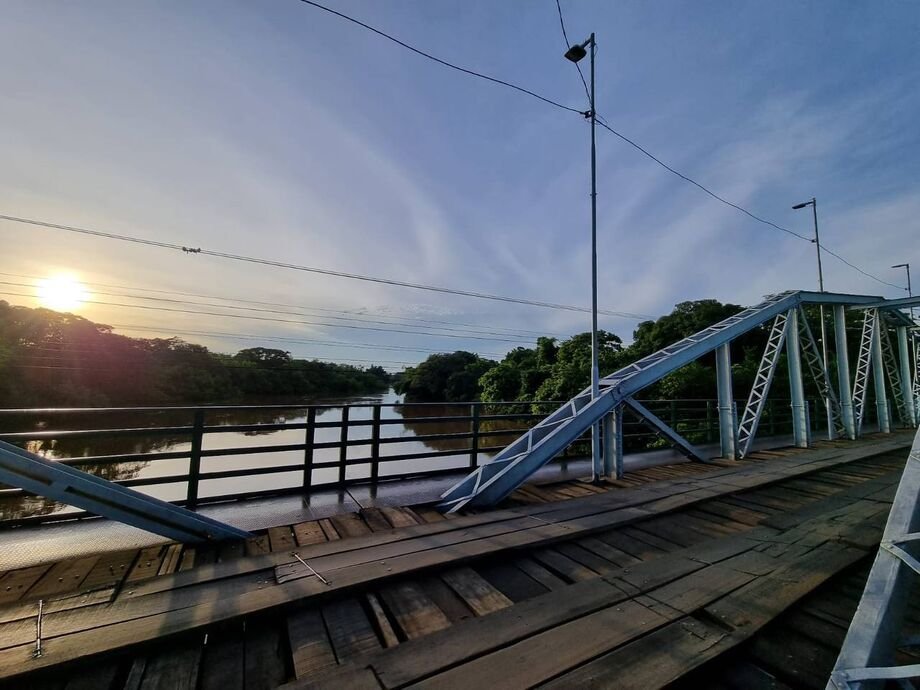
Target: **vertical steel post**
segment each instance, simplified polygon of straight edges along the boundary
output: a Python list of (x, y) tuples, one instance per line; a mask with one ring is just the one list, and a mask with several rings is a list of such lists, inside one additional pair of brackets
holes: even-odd
[(873, 333), (871, 348), (872, 375), (874, 380), (877, 416), (880, 431), (884, 433), (890, 433), (891, 429), (885, 382), (885, 375), (881, 342), (881, 330), (885, 327), (881, 314), (877, 314), (875, 327)]
[(736, 459), (736, 441), (737, 431), (735, 425), (734, 403), (733, 399), (731, 365), (731, 355), (730, 342), (718, 347), (716, 351), (716, 363), (718, 398), (718, 406), (721, 454), (724, 458), (732, 460)]
[(480, 422), (480, 406), (475, 402), (471, 404), (471, 433), (472, 435), (469, 462), (469, 469), (476, 469), (478, 466)]
[(791, 309), (788, 314), (789, 324), (789, 337), (786, 338), (787, 362), (789, 373), (794, 446), (804, 448), (808, 447), (808, 422), (804, 394), (798, 324), (798, 309)]
[(312, 486), (312, 480), (314, 457), (314, 448), (316, 424), (316, 408), (310, 407), (307, 413), (307, 417), (305, 435), (304, 462), (303, 477), (303, 488), (309, 490)]
[(203, 442), (204, 424), (205, 413), (203, 409), (199, 409), (195, 411), (194, 416), (188, 476), (186, 506), (189, 510), (193, 510), (197, 507), (201, 458)]
[(706, 442), (711, 443), (713, 439), (713, 419), (712, 400), (706, 400), (706, 418), (705, 422), (706, 426)]
[(339, 485), (344, 485), (347, 477), (347, 457), (348, 443), (349, 421), (349, 413), (350, 409), (348, 405), (342, 406), (341, 421), (341, 425), (339, 457), (339, 472), (338, 481)]
[(603, 417), (602, 421), (603, 429), (603, 448), (604, 476), (610, 479), (619, 479), (624, 475), (623, 456), (623, 421), (624, 405), (618, 405), (613, 411)]
[(834, 305), (834, 325), (836, 344), (839, 398), (843, 425), (850, 440), (856, 440), (856, 428), (851, 387), (846, 330), (845, 305)]
[[(596, 121), (595, 98), (595, 35), (593, 31), (589, 38), (590, 56), (590, 81), (591, 159), (591, 246), (592, 268), (592, 305), (591, 382), (592, 400), (597, 398), (599, 394), (599, 353), (598, 330), (597, 269), (597, 185), (596, 162)], [(592, 462), (594, 479), (598, 480), (603, 473), (603, 462), (601, 456), (601, 435), (600, 423), (595, 423), (592, 427)]]
[(907, 326), (898, 326), (897, 330), (898, 348), (901, 391), (898, 392), (902, 397), (907, 416), (910, 426), (917, 426), (916, 410), (914, 405), (911, 376), (911, 366), (910, 362), (911, 354), (908, 342)]
[(381, 423), (381, 406), (379, 403), (374, 405), (372, 419), (371, 448), (371, 481), (374, 485), (378, 481), (379, 475), (380, 451)]

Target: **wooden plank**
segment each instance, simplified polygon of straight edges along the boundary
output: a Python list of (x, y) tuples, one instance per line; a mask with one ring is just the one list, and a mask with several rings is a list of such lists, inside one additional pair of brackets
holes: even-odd
[(337, 531), (329, 519), (320, 519), (318, 522), (325, 536), (328, 541), (333, 541), (341, 539), (341, 535)]
[(361, 515), (372, 532), (380, 532), (387, 531), (392, 529), (392, 525), (385, 517), (379, 508), (374, 507), (361, 509)]
[(488, 563), (477, 565), (476, 571), (509, 599), (516, 603), (547, 593), (548, 588), (539, 583), (517, 566), (516, 561), (506, 563), (493, 561)]
[(201, 651), (201, 645), (187, 642), (174, 648), (160, 651), (148, 657), (139, 690), (196, 690)]
[(73, 673), (63, 686), (64, 690), (116, 690), (116, 682), (121, 674), (121, 670), (116, 662), (95, 663), (90, 667), (83, 669), (78, 673)]
[(140, 552), (136, 550), (108, 553), (100, 555), (93, 568), (86, 577), (81, 584), (81, 590), (86, 591), (109, 588), (122, 582)]
[[(245, 556), (245, 542), (242, 540), (232, 540), (220, 543), (218, 550), (218, 562), (228, 562)], [(179, 564), (176, 565), (178, 570)]]
[(291, 527), (287, 526), (269, 527), (268, 530), (269, 547), (272, 552), (290, 552), (296, 548), (296, 544)]
[(598, 577), (598, 573), (573, 560), (554, 549), (548, 548), (542, 548), (529, 553), (532, 558), (570, 582), (578, 582)]
[(406, 508), (392, 507), (382, 507), (381, 511), (390, 523), (396, 528), (403, 527), (413, 526), (420, 523)]
[(247, 539), (245, 542), (245, 550), (246, 556), (252, 557), (253, 556), (265, 555), (271, 552), (270, 544), (268, 534), (263, 534)]
[(278, 687), (286, 678), (285, 664), (282, 648), (281, 632), (278, 627), (267, 620), (252, 622), (247, 625), (245, 633), (245, 648), (244, 669), (245, 685), (247, 689), (252, 688), (258, 690), (272, 690)]
[(567, 587), (567, 582), (543, 566), (530, 558), (520, 558), (515, 561), (517, 566), (528, 576), (542, 586), (551, 591), (553, 591)]
[(460, 689), (468, 689), (472, 678), (478, 686), (493, 688), (529, 687), (540, 683), (666, 623), (667, 619), (635, 601), (624, 601), (614, 607), (609, 607), (530, 637), (510, 646), (485, 655), (421, 681), (416, 688)]
[(293, 525), (293, 530), (297, 544), (302, 547), (317, 544), (325, 543), (327, 538), (318, 521), (307, 521)]
[[(495, 552), (497, 544), (487, 539), (456, 544), (446, 556), (441, 548), (388, 559), (385, 564), (375, 561), (362, 563), (358, 569), (337, 571), (331, 587), (314, 580), (290, 582), (291, 587), (273, 588), (245, 594), (230, 601), (215, 601), (187, 610), (170, 610), (154, 617), (149, 616), (142, 622), (129, 620), (111, 626), (107, 636), (83, 633), (49, 641), (49, 645), (56, 647), (56, 659), (66, 658), (70, 654), (85, 654), (93, 648), (106, 649), (126, 644), (128, 640), (152, 639), (161, 635), (248, 612), (267, 609), (293, 599), (365, 584), (379, 577), (390, 577), (399, 572), (407, 572)], [(573, 512), (589, 510), (592, 517), (571, 519), (567, 524), (545, 524), (509, 533), (500, 540), (502, 549), (569, 537), (611, 524), (611, 519), (634, 520), (643, 515), (642, 510), (618, 509), (603, 511), (604, 503), (593, 504), (594, 498), (607, 500), (607, 496), (599, 496), (571, 501)], [(47, 659), (34, 660), (23, 665), (22, 658), (17, 652), (0, 655), (0, 674), (9, 673), (9, 669), (35, 668), (48, 664)], [(794, 468), (798, 472), (810, 472), (828, 466), (829, 462), (813, 461)], [(698, 500), (699, 492), (690, 489), (684, 496), (691, 502)], [(764, 473), (765, 481), (781, 481), (777, 473)], [(547, 506), (545, 515), (552, 515), (550, 511), (560, 508)], [(844, 461), (849, 461), (858, 457), (854, 454)], [(794, 476), (790, 470), (781, 476)], [(650, 505), (660, 505), (662, 501), (653, 501)], [(429, 530), (439, 525), (426, 525)], [(832, 462), (844, 462), (838, 458)]]
[(381, 590), (380, 595), (406, 638), (413, 639), (426, 635), (450, 626), (450, 622), (447, 617), (418, 586), (410, 582), (405, 582), (386, 586)]
[(320, 612), (314, 609), (303, 609), (288, 614), (287, 619), (288, 637), (290, 645), (295, 677), (301, 678), (328, 668), (336, 666), (336, 658)]
[(371, 530), (365, 522), (355, 513), (332, 516), (330, 519), (337, 531), (343, 538), (350, 537), (358, 537), (370, 534)]
[(413, 510), (420, 518), (426, 522), (438, 522), (446, 519), (442, 513), (433, 507), (425, 506), (414, 506)]
[(621, 591), (601, 579), (596, 579), (568, 587), (563, 591), (557, 591), (502, 610), (484, 618), (472, 618), (451, 628), (403, 644), (386, 652), (372, 663), (385, 687), (400, 687), (410, 684), (443, 668), (455, 665), (467, 660), (612, 604), (625, 598)]
[(98, 560), (98, 555), (60, 562), (53, 565), (35, 584), (28, 592), (28, 596), (35, 599), (46, 598), (77, 590), (80, 584), (92, 570)]
[(577, 541), (577, 544), (600, 557), (620, 567), (624, 567), (636, 563), (640, 562), (640, 560), (622, 550), (618, 549), (595, 537), (586, 537)]
[(442, 573), (441, 577), (465, 602), (476, 615), (482, 616), (512, 605), (512, 601), (471, 568), (465, 568), (453, 569)]
[(195, 565), (196, 552), (194, 548), (187, 548), (184, 549), (178, 569), (178, 572), (183, 572), (191, 570)]
[(384, 647), (388, 648), (396, 646), (399, 642), (397, 637), (378, 597), (372, 593), (368, 593), (366, 597), (372, 617), (378, 631)]
[[(619, 690), (643, 690), (665, 686), (684, 675), (686, 671), (694, 666), (697, 660), (722, 642), (728, 633), (710, 624), (688, 617), (674, 622), (638, 640), (606, 654), (591, 662), (565, 674), (542, 686), (547, 690), (567, 690), (571, 688), (607, 688), (615, 686)], [(656, 663), (649, 663), (649, 659), (655, 659)]]
[(435, 575), (414, 578), (414, 581), (431, 600), (445, 615), (452, 624), (474, 617), (474, 613), (458, 594), (445, 583), (443, 579)]
[(354, 598), (348, 598), (322, 607), (322, 613), (333, 649), (340, 664), (364, 656), (381, 649), (381, 643), (359, 600)]
[(0, 606), (20, 600), (33, 585), (40, 580), (51, 567), (49, 564), (45, 564), (21, 569), (8, 572), (0, 581)]
[(201, 690), (242, 690), (245, 686), (245, 643), (242, 625), (222, 627), (209, 633), (207, 642), (203, 650), (199, 674)]
[(124, 581), (126, 585), (145, 579), (152, 577), (156, 575), (165, 555), (166, 546), (161, 545), (149, 547), (141, 550), (135, 563), (127, 575)]
[(163, 560), (157, 572), (159, 576), (171, 574), (177, 570), (180, 564), (181, 554), (183, 548), (183, 544), (173, 544), (168, 547)]

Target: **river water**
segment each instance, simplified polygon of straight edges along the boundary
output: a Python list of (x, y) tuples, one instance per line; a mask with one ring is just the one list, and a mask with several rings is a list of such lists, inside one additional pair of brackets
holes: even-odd
[[(469, 420), (425, 422), (425, 418), (470, 415), (470, 405), (399, 405), (400, 398), (391, 391), (385, 394), (311, 402), (325, 407), (317, 409), (316, 422), (340, 422), (346, 404), (350, 421), (372, 420), (373, 404), (382, 403), (380, 420), (397, 422), (381, 426), (381, 438), (399, 438), (399, 442), (380, 444), (381, 458), (414, 453), (456, 450), (455, 454), (380, 463), (379, 476), (469, 467), (469, 439), (418, 440), (417, 436), (470, 432)], [(51, 459), (90, 457), (118, 454), (191, 451), (190, 435), (167, 436), (139, 433), (130, 435), (107, 435), (73, 438), (47, 438), (26, 442), (26, 449)], [(144, 428), (192, 425), (191, 410), (152, 412), (127, 411), (40, 417), (0, 417), (1, 430), (22, 432), (35, 430)], [(300, 469), (288, 472), (202, 480), (198, 491), (201, 499), (235, 493), (301, 486), (304, 472)], [(82, 465), (78, 468), (109, 479), (127, 480), (186, 475), (189, 464), (188, 458)], [(210, 450), (305, 443), (304, 429), (268, 431), (205, 433), (202, 450)], [(254, 454), (202, 457), (201, 472), (208, 472), (304, 464), (303, 450), (283, 450)], [(306, 423), (305, 409), (208, 411), (205, 422), (206, 426), (252, 424)], [(39, 497), (0, 497), (0, 520), (68, 512), (74, 509)], [(522, 420), (493, 420), (481, 427), (492, 431), (511, 430), (507, 434), (486, 437), (480, 445), (505, 445), (516, 438), (526, 423)], [(165, 500), (183, 500), (188, 486), (183, 482), (137, 487), (141, 491)], [(337, 426), (315, 429), (315, 443), (340, 443), (341, 428)], [(338, 477), (338, 468), (321, 468), (313, 471), (314, 486), (334, 482)], [(339, 447), (314, 449), (314, 463), (338, 462), (340, 451)], [(349, 441), (371, 439), (371, 425), (349, 427)], [(348, 466), (346, 479), (369, 477), (369, 463)], [(370, 445), (348, 446), (348, 460), (368, 458)], [(482, 452), (479, 463), (495, 453)]]

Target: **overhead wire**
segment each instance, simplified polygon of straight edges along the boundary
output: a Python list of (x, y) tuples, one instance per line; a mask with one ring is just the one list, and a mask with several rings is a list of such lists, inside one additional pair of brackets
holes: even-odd
[[(175, 250), (188, 254), (204, 255), (238, 261), (363, 281), (454, 295), (568, 311), (590, 313), (590, 309), (586, 307), (519, 298), (410, 282), (314, 267), (273, 260), (235, 254), (202, 248), (197, 248), (145, 238), (106, 232), (76, 226), (53, 223), (29, 218), (0, 214), (2, 220), (85, 235)], [(603, 309), (597, 313), (609, 316), (640, 320), (644, 320), (652, 317), (640, 314)]]
[[(752, 219), (789, 235), (810, 243), (815, 243), (814, 239), (791, 230), (760, 216), (712, 191), (707, 187), (669, 165), (632, 139), (610, 126), (600, 114), (596, 114), (597, 122), (604, 128), (674, 175), (695, 186), (714, 199), (743, 213)], [(312, 0), (299, 0), (304, 3), (325, 11), (364, 28), (392, 41), (409, 50), (448, 67), (501, 84), (536, 97), (552, 105), (583, 115), (591, 114), (561, 104), (512, 84), (461, 68), (423, 51), (363, 22), (341, 12), (334, 10)], [(822, 249), (832, 256), (865, 276), (882, 284), (893, 287), (901, 288), (864, 270), (822, 244)], [(557, 7), (564, 38), (569, 48), (561, 6), (557, 0)], [(579, 70), (590, 103), (591, 99), (583, 73)]]
[[(355, 317), (365, 315), (364, 311), (326, 308), (312, 305), (308, 306), (277, 302), (273, 302), (226, 296), (122, 285), (81, 280), (82, 285), (149, 293), (182, 296), (264, 306), (281, 307), (328, 313), (343, 314), (351, 315)], [(467, 326), (475, 328), (483, 328), (483, 324), (478, 324), (459, 321), (447, 321), (422, 317), (408, 316), (384, 316), (376, 315), (380, 318), (386, 318), (395, 323), (402, 321), (412, 321), (421, 323), (440, 324), (454, 326)], [(549, 336), (567, 337), (563, 334), (514, 328), (503, 326), (486, 325), (491, 329), (496, 329), (516, 334), (536, 336)], [(40, 281), (45, 280), (48, 276), (4, 272), (0, 271), (0, 276), (21, 278)], [(134, 294), (125, 296), (137, 297)]]
[[(331, 324), (320, 322), (304, 320), (281, 319), (274, 317), (262, 317), (254, 315), (238, 314), (229, 314), (217, 312), (193, 310), (149, 305), (129, 304), (99, 300), (83, 300), (84, 303), (116, 307), (212, 316), (224, 318), (244, 319), (278, 323), (287, 323), (335, 328), (365, 330), (406, 334), (418, 336), (478, 340), (522, 344), (521, 340), (487, 336), (429, 333), (391, 328), (368, 326), (360, 326), (349, 324)], [(38, 295), (4, 291), (0, 291), (0, 295), (26, 297), (38, 299)]]

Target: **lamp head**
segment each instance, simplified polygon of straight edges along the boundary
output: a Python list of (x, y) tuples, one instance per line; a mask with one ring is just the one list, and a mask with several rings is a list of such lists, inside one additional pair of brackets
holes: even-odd
[(577, 44), (570, 47), (568, 51), (563, 56), (574, 63), (577, 63), (587, 55), (584, 45)]
[(909, 264), (907, 263), (900, 263), (902, 264), (897, 264), (890, 267), (893, 268), (898, 268), (905, 267), (905, 268), (909, 267)]
[(792, 209), (795, 210), (799, 210), (806, 207), (810, 206), (814, 203), (814, 199), (810, 201), (801, 203), (793, 206)]

